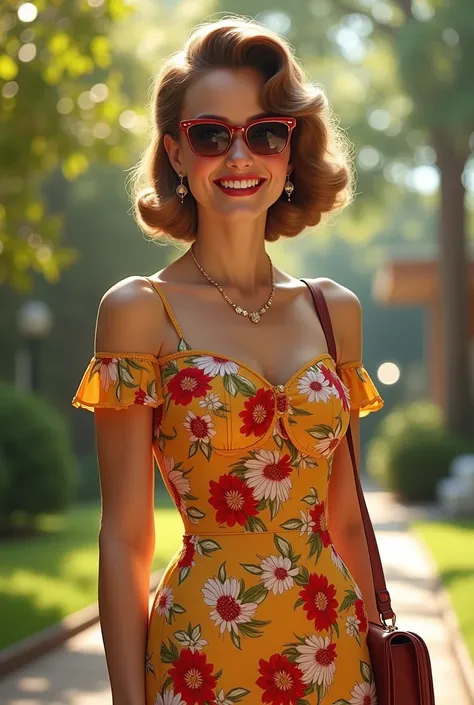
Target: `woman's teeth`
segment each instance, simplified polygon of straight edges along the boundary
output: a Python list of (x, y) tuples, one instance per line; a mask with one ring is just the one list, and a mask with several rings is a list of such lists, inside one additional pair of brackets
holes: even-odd
[(249, 179), (251, 180), (229, 181), (225, 180), (223, 181), (219, 181), (219, 185), (225, 188), (233, 188), (237, 189), (248, 188), (254, 187), (259, 184), (261, 180), (257, 179)]

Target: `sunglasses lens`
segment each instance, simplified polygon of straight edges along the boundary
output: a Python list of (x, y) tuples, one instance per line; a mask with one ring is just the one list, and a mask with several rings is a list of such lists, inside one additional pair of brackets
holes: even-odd
[(251, 148), (254, 152), (260, 155), (268, 155), (281, 153), (285, 148), (288, 140), (289, 128), (285, 123), (273, 121), (258, 123), (249, 128), (247, 135), (248, 141)]
[(226, 149), (229, 143), (230, 137), (230, 131), (225, 127), (218, 124), (203, 123), (194, 125), (189, 128), (189, 138), (193, 148), (196, 152), (202, 156), (216, 156), (222, 154)]

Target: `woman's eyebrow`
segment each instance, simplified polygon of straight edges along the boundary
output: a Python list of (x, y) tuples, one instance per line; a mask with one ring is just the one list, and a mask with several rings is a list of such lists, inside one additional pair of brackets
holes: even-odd
[[(215, 114), (202, 114), (195, 117), (195, 119), (203, 118), (214, 119), (220, 120), (225, 122), (229, 122), (228, 118), (224, 116), (219, 115)], [(257, 114), (250, 117), (248, 121), (249, 122), (253, 120), (265, 117), (270, 117), (274, 116), (273, 112), (263, 112)]]

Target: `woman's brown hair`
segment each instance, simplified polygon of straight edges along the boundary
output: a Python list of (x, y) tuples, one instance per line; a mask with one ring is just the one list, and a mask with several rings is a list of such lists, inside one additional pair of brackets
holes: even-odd
[(285, 193), (268, 209), (264, 239), (275, 242), (280, 236), (294, 237), (307, 226), (317, 225), (324, 214), (343, 208), (352, 200), (353, 178), (350, 156), (350, 144), (344, 133), (337, 125), (323, 89), (309, 81), (287, 42), (274, 32), (252, 20), (241, 17), (233, 17), (199, 25), (190, 35), (183, 49), (167, 59), (155, 82), (152, 107), (152, 130), (149, 142), (132, 176), (132, 194), (135, 218), (143, 231), (155, 238), (166, 234), (179, 241), (191, 242), (196, 238), (198, 213), (196, 202), (190, 191), (182, 204), (175, 190), (180, 181), (168, 158), (163, 139), (166, 133), (177, 136), (186, 89), (197, 75), (216, 68), (254, 68), (264, 76), (265, 83), (261, 98), (263, 109), (276, 115), (297, 117), (297, 123), (291, 139), (291, 179), (295, 187), (289, 203)]

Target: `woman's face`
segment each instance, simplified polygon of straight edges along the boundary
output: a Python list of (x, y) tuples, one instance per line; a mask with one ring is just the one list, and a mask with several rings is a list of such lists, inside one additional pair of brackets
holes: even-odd
[[(235, 133), (228, 151), (220, 156), (199, 156), (191, 149), (184, 132), (180, 131), (179, 139), (175, 141), (170, 135), (165, 135), (165, 145), (171, 162), (177, 173), (184, 173), (187, 177), (187, 184), (201, 209), (228, 217), (253, 219), (269, 208), (282, 194), (289, 166), (290, 143), (281, 154), (263, 156), (253, 153), (246, 144), (241, 132)], [(205, 116), (223, 120), (232, 125), (245, 125), (253, 119), (264, 116), (264, 109), (260, 100), (264, 82), (262, 75), (254, 69), (213, 69), (198, 77), (189, 87), (186, 93), (181, 119), (191, 119)], [(225, 179), (230, 180), (245, 177), (264, 180), (262, 184), (248, 193), (243, 189), (233, 189), (224, 187), (217, 182)]]

